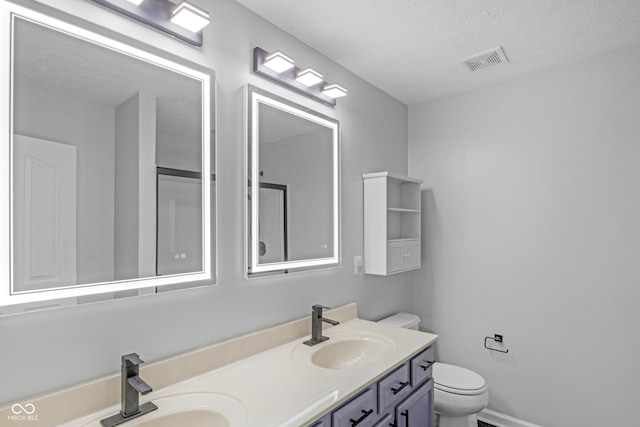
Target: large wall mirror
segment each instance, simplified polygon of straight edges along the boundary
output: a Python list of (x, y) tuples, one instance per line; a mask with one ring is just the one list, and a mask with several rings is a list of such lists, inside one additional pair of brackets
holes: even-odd
[(1, 159), (3, 163), (0, 196), (4, 202), (0, 215), (1, 260), (0, 311), (16, 304), (39, 304), (55, 300), (78, 301), (93, 295), (150, 293), (191, 284), (209, 284), (215, 281), (215, 221), (211, 220), (215, 207), (213, 79), (213, 71), (161, 53), (152, 53), (27, 9), (2, 2), (0, 98)]
[(247, 86), (247, 172), (248, 192), (246, 200), (246, 272), (248, 276), (283, 273), (340, 265), (340, 134), (338, 121), (268, 93), (252, 86)]

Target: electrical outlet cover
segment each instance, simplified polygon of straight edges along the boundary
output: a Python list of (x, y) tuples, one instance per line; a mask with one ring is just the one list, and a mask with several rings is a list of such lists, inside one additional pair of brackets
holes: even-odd
[(355, 275), (362, 274), (363, 272), (363, 261), (362, 256), (354, 256), (353, 267), (354, 276)]

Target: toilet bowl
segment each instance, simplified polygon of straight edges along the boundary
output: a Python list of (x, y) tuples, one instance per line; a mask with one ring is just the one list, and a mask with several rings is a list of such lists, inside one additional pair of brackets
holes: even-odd
[[(433, 366), (432, 374), (434, 381), (434, 407), (436, 415), (436, 427), (478, 427), (476, 414), (483, 410), (487, 405), (489, 397), (487, 384), (483, 377), (471, 370), (459, 366), (437, 362)], [(379, 321), (379, 323), (417, 330), (420, 321), (417, 315), (406, 313), (399, 313)]]
[(440, 427), (478, 427), (476, 414), (483, 410), (487, 405), (489, 397), (486, 382), (483, 377), (471, 370), (458, 366), (438, 362), (433, 364), (434, 392), (434, 407), (436, 414), (436, 425)]

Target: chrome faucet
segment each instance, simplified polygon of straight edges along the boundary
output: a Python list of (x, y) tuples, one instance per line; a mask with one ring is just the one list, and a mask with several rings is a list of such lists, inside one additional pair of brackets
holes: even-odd
[(139, 377), (139, 365), (144, 362), (136, 353), (133, 353), (122, 356), (121, 377), (121, 411), (112, 416), (99, 421), (103, 427), (113, 427), (150, 412), (159, 409), (151, 401), (139, 406), (139, 394), (145, 395), (152, 391), (152, 388), (144, 381)]
[(324, 341), (328, 340), (330, 338), (322, 336), (322, 322), (326, 322), (332, 325), (338, 325), (340, 322), (323, 317), (323, 309), (328, 308), (321, 305), (313, 305), (312, 307), (311, 322), (312, 320), (311, 333), (311, 339), (303, 343), (309, 346), (313, 346)]

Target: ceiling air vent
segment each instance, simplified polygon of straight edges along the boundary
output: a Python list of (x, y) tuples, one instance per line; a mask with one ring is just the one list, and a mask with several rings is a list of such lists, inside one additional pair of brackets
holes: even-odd
[(468, 71), (473, 72), (485, 68), (508, 63), (508, 61), (501, 47), (497, 47), (488, 51), (480, 53), (457, 62), (461, 63)]

